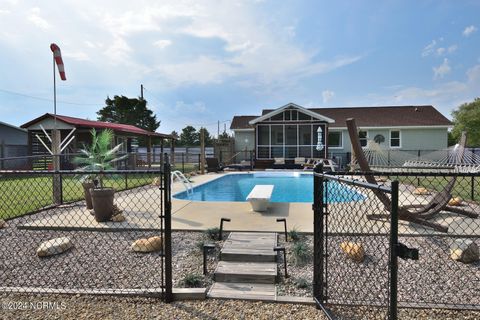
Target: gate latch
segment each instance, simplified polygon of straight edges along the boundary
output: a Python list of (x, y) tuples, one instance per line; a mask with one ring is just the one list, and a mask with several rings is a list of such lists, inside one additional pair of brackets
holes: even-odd
[(416, 248), (410, 248), (405, 245), (401, 243), (397, 243), (397, 256), (405, 260), (409, 259), (412, 260), (418, 260), (419, 258), (419, 250)]

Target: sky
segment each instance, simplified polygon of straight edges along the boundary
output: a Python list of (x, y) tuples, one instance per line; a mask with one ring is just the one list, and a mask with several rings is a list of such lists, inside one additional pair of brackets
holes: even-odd
[(57, 81), (57, 113), (82, 118), (95, 119), (106, 98), (116, 95), (140, 97), (140, 84), (145, 85), (144, 97), (161, 122), (158, 132), (180, 131), (185, 125), (202, 126), (216, 135), (218, 121), (228, 128), (233, 115), (259, 115), (262, 108), (276, 108), (291, 102), (307, 107), (337, 107), (391, 105), (433, 105), (450, 119), (453, 109), (480, 96), (480, 1), (405, 0), (393, 1), (246, 0), (140, 1), (109, 0), (95, 1), (32, 1), (0, 0), (0, 121), (20, 125), (47, 112), (53, 112), (53, 80), (51, 43), (56, 43), (61, 49), (68, 81)]

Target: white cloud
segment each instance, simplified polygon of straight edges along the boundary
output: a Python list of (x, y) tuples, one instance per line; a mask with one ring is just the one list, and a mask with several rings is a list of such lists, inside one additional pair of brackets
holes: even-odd
[(324, 90), (322, 93), (323, 103), (325, 104), (329, 102), (335, 95), (336, 94), (332, 91), (328, 90)]
[(446, 74), (450, 73), (451, 69), (447, 58), (444, 58), (444, 60), (442, 64), (437, 67), (433, 67), (434, 77), (434, 79), (443, 78)]
[(204, 102), (199, 102), (187, 103), (183, 101), (177, 101), (174, 108), (175, 112), (186, 113), (205, 113), (207, 110), (206, 106)]
[(469, 25), (471, 26), (467, 26), (464, 30), (462, 34), (464, 35), (462, 36), (468, 37), (473, 33), (477, 31), (477, 28), (473, 25)]
[(171, 45), (172, 43), (172, 41), (167, 39), (161, 39), (163, 40), (158, 40), (153, 43), (154, 46), (159, 48), (162, 49), (163, 49)]
[(442, 55), (448, 50), (443, 47), (440, 47), (436, 49), (437, 56), (438, 55)]
[(455, 44), (450, 46), (449, 46), (447, 50), (449, 52), (447, 53), (452, 53), (456, 51), (458, 48), (459, 47)]
[(43, 18), (40, 15), (40, 8), (36, 7), (31, 9), (27, 17), (27, 19), (37, 27), (41, 28), (41, 29), (45, 30), (50, 28), (50, 24)]
[(428, 56), (432, 53), (433, 53), (437, 44), (437, 42), (436, 40), (432, 40), (428, 45), (423, 48), (421, 56), (424, 57)]

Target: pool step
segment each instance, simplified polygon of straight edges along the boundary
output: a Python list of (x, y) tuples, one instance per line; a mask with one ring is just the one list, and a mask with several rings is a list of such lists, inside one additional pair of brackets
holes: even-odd
[(219, 262), (215, 271), (214, 276), (215, 281), (220, 282), (250, 283), (274, 284), (277, 276), (277, 264), (274, 262), (242, 262), (220, 261)]
[(273, 250), (277, 243), (277, 237), (275, 233), (259, 233), (237, 232), (232, 232), (225, 242), (221, 252), (221, 260), (225, 261), (250, 262), (275, 262), (277, 255)]

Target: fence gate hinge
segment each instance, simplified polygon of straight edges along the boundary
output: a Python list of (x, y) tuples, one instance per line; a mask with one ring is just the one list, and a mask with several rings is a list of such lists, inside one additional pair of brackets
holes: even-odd
[(418, 260), (419, 258), (419, 250), (416, 248), (410, 248), (405, 245), (401, 243), (397, 243), (396, 247), (397, 251), (397, 256), (405, 260), (409, 259), (412, 260)]

